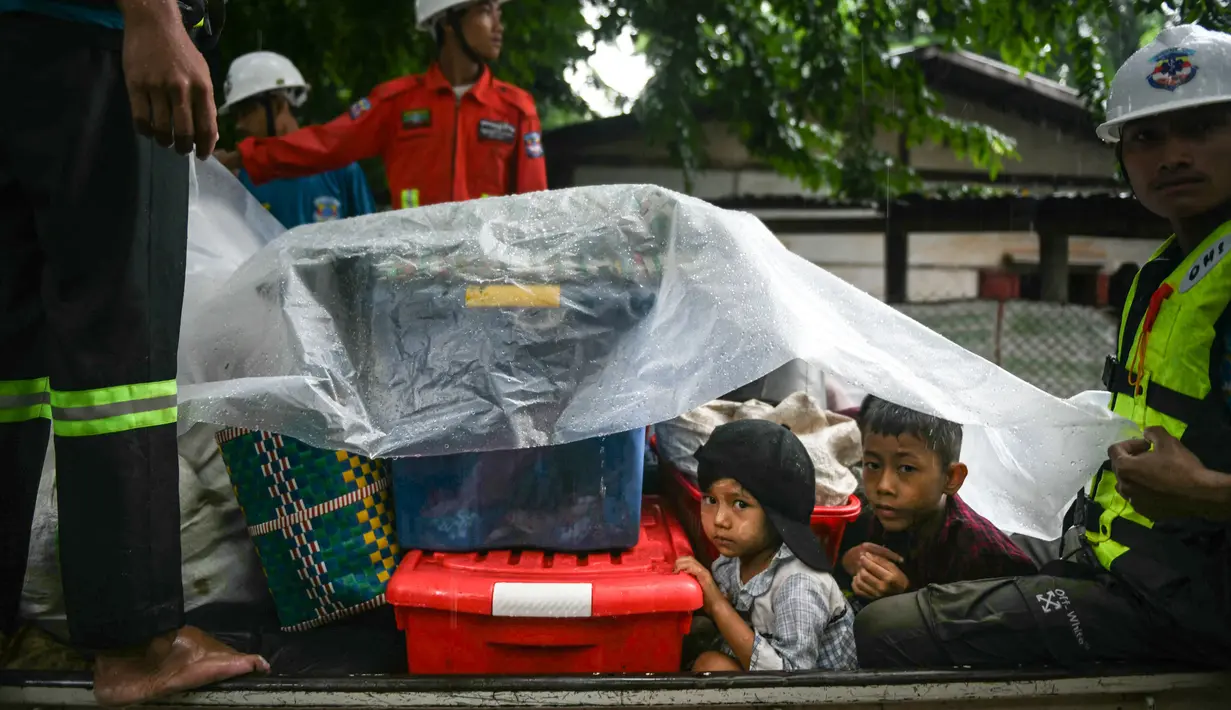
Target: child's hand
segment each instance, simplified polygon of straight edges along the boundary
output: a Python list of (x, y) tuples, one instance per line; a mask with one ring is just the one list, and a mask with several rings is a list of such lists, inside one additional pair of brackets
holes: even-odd
[(878, 555), (866, 552), (859, 560), (860, 569), (852, 580), (852, 591), (862, 597), (869, 599), (877, 599), (902, 593), (909, 589), (909, 580), (896, 564)]
[(883, 559), (900, 565), (905, 560), (901, 556), (885, 547), (872, 543), (863, 543), (851, 549), (842, 557), (841, 563), (846, 572), (854, 578), (862, 567), (861, 558), (867, 554), (873, 554)]
[(702, 611), (710, 615), (716, 600), (725, 598), (717, 586), (710, 572), (693, 557), (680, 557), (675, 564), (675, 572), (688, 574), (694, 577), (701, 586), (703, 593), (703, 606)]

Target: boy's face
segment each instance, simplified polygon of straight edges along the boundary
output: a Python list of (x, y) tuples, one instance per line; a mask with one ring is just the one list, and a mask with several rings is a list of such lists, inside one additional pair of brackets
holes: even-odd
[(1182, 219), (1202, 214), (1231, 201), (1231, 104), (1216, 104), (1146, 118), (1127, 124), (1122, 131), (1122, 158), (1125, 171), (1137, 197), (1152, 212), (1168, 219)]
[(701, 500), (701, 518), (704, 531), (722, 556), (738, 558), (761, 552), (775, 543), (773, 530), (764, 510), (753, 496), (732, 479), (720, 479), (711, 486)]
[(865, 431), (864, 439), (863, 474), (866, 496), (876, 516), (886, 531), (895, 532), (909, 530), (937, 514), (943, 506), (946, 496), (957, 492), (966, 475), (965, 465), (958, 463), (943, 471), (938, 455), (927, 447), (924, 441), (915, 435), (888, 436)]
[(276, 122), (283, 111), (289, 111), (289, 104), (285, 96), (276, 92), (269, 96), (268, 103), (259, 96), (242, 103), (234, 109), (236, 129), (239, 139), (248, 137), (261, 138), (270, 137), (269, 129), (271, 121)]
[(235, 121), (237, 134), (241, 139), (246, 137), (263, 138), (268, 137), (268, 123), (265, 106), (258, 102), (253, 102), (244, 105), (235, 111)]

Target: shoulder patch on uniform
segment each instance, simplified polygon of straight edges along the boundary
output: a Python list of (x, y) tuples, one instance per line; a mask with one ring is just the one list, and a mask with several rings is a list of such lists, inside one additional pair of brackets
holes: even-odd
[(321, 196), (313, 200), (314, 211), (313, 218), (315, 222), (321, 222), (335, 220), (340, 217), (340, 211), (341, 203), (336, 197), (328, 196)]
[(431, 110), (427, 108), (419, 108), (402, 112), (402, 129), (411, 129), (427, 127), (431, 126), (432, 121)]
[(1231, 249), (1231, 234), (1223, 237), (1201, 253), (1196, 259), (1181, 282), (1179, 290), (1182, 293), (1189, 291), (1215, 268)]
[(371, 109), (371, 104), (368, 98), (362, 98), (351, 106), (349, 110), (350, 117), (355, 120)]
[(509, 143), (514, 143), (516, 136), (516, 128), (513, 124), (506, 122), (487, 119), (481, 119), (478, 125), (478, 136), (480, 140), (485, 140)]
[(529, 132), (525, 134), (523, 139), (525, 144), (527, 157), (534, 159), (543, 157), (544, 153), (541, 138), (541, 132)]

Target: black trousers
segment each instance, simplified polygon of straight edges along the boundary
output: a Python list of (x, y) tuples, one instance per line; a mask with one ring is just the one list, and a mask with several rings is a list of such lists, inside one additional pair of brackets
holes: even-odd
[(121, 64), (121, 33), (27, 14), (0, 14), (0, 82), (10, 100), (0, 115), (0, 449), (9, 464), (0, 469), (0, 625), (14, 625), (24, 577), (35, 498), (49, 435), (54, 428), (60, 532), (59, 550), (70, 635), (83, 648), (104, 649), (134, 645), (180, 627), (183, 616), (174, 384), (185, 267), (189, 160), (135, 134)]
[(1143, 593), (1097, 565), (1085, 549), (1069, 561), (1049, 561), (1040, 575), (933, 585), (916, 592), (882, 599), (864, 608), (856, 618), (855, 633), (861, 668), (936, 668), (956, 666), (1011, 668), (1021, 665), (1046, 665), (1080, 668), (1107, 662), (1151, 664), (1171, 662), (1215, 668), (1231, 667), (1231, 639), (1217, 614), (1210, 614), (1208, 628), (1199, 628), (1203, 610), (1212, 610), (1206, 590), (1190, 583), (1167, 590), (1169, 599), (1147, 599)]

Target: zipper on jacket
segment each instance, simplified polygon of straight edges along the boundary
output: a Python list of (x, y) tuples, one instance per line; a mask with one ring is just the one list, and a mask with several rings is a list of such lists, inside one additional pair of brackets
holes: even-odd
[(459, 198), (456, 192), (456, 172), (459, 147), (460, 119), (463, 101), (465, 100), (465, 94), (455, 101), (455, 122), (451, 162), (450, 191), (451, 197), (451, 201), (458, 201)]

